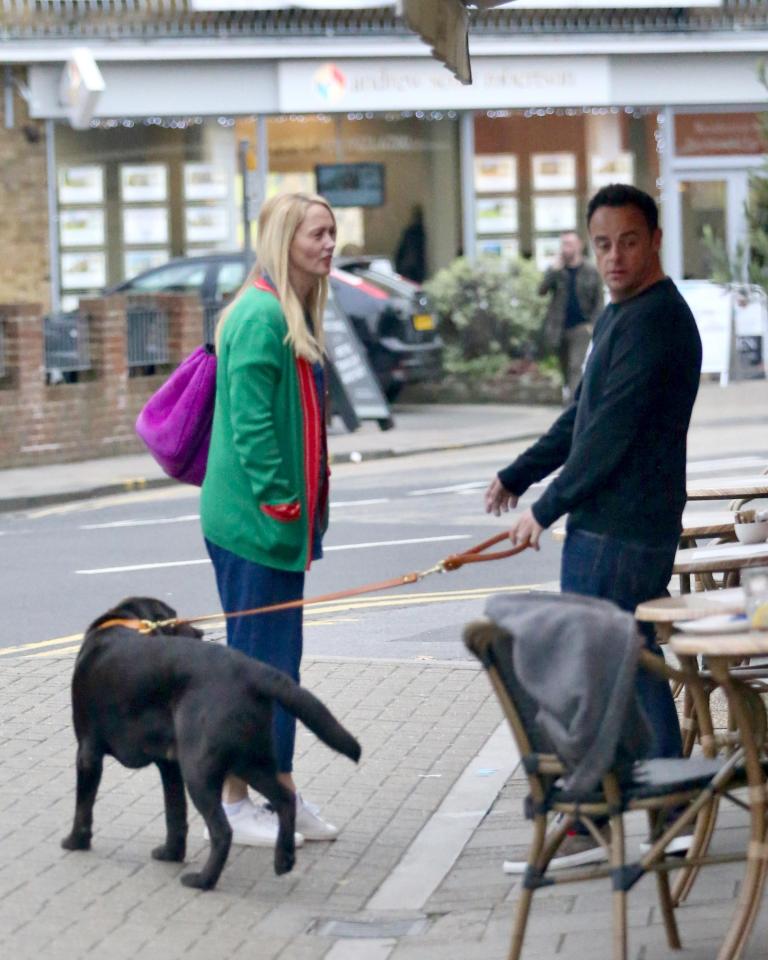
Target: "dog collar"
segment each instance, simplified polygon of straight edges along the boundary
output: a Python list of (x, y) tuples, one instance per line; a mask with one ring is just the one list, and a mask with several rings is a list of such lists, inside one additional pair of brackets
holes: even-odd
[(129, 629), (135, 630), (142, 634), (152, 634), (158, 625), (152, 621), (141, 619), (114, 618), (103, 622), (98, 625), (97, 629), (102, 630), (112, 626), (123, 626)]

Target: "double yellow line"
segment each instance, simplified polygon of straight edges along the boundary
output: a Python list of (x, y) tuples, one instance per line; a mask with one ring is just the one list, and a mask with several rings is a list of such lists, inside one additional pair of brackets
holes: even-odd
[[(391, 608), (466, 601), (481, 599), (498, 592), (523, 592), (551, 587), (553, 584), (526, 584), (520, 585), (409, 594), (386, 594), (379, 596), (364, 596), (311, 606), (306, 612), (305, 627), (309, 628), (344, 623), (357, 622), (359, 618), (339, 616), (345, 613)], [(17, 654), (25, 659), (58, 656), (77, 652), (82, 642), (82, 634), (79, 633), (0, 649), (0, 658)], [(223, 629), (224, 619), (205, 625), (208, 630)]]

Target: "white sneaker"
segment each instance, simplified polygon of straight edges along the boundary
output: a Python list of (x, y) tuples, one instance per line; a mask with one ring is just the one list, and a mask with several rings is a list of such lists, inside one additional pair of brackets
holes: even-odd
[[(226, 815), (233, 832), (232, 843), (237, 845), (274, 847), (278, 837), (278, 818), (273, 812), (263, 807), (253, 804), (251, 800), (247, 798), (237, 812)], [(294, 834), (294, 843), (297, 848), (302, 846), (304, 842), (304, 837), (299, 831)], [(210, 840), (209, 832), (206, 826), (204, 833), (204, 839)]]
[(339, 833), (338, 827), (326, 821), (320, 816), (318, 807), (303, 800), (300, 794), (296, 795), (296, 829), (302, 833), (306, 840), (335, 840)]
[[(688, 853), (693, 843), (693, 837), (692, 833), (684, 833), (672, 839), (667, 845), (665, 849), (666, 854), (671, 855), (683, 855)], [(652, 845), (650, 841), (644, 841), (639, 844), (639, 852), (644, 855), (650, 850)]]
[[(548, 864), (547, 871), (551, 872), (604, 862), (609, 859), (607, 849), (593, 838), (591, 834), (582, 834), (573, 832), (568, 834), (564, 839), (556, 854)], [(513, 858), (503, 862), (503, 873), (511, 875), (523, 875), (527, 869), (527, 851), (521, 848)], [(610, 835), (607, 826), (603, 831), (606, 842), (610, 842)]]

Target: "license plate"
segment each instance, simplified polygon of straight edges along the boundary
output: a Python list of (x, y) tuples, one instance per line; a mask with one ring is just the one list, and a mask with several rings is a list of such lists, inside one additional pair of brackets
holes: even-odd
[(413, 317), (413, 325), (416, 331), (421, 331), (432, 330), (435, 326), (434, 317), (430, 314), (415, 314)]

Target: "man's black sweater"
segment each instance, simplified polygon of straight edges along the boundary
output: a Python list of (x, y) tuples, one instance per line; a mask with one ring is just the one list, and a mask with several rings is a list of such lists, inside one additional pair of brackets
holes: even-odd
[(672, 281), (667, 277), (628, 300), (607, 306), (597, 321), (583, 378), (572, 403), (538, 442), (497, 475), (505, 488), (517, 496), (560, 466), (564, 467), (533, 506), (533, 514), (541, 527), (549, 527), (559, 516), (569, 513), (568, 527), (654, 545), (679, 536), (686, 497), (686, 436), (700, 377), (701, 343), (693, 315)]

